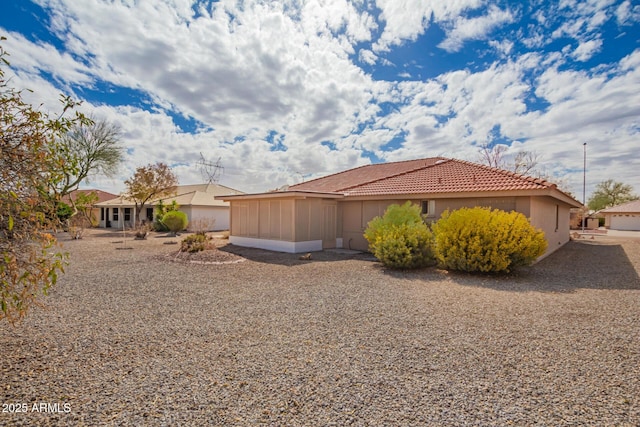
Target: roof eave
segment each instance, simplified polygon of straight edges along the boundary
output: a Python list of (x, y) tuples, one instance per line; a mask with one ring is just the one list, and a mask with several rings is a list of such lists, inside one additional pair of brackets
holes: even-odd
[(407, 199), (430, 198), (440, 199), (449, 198), (491, 197), (518, 196), (549, 196), (561, 201), (572, 207), (582, 207), (581, 203), (562, 192), (554, 188), (544, 188), (540, 189), (518, 189), (512, 190), (476, 191), (463, 191), (457, 192), (453, 191), (445, 192), (398, 193), (361, 195), (353, 195), (345, 194), (345, 200), (351, 200), (356, 201), (360, 200), (385, 199)]
[(280, 198), (295, 198), (299, 199), (310, 198), (325, 198), (336, 199), (345, 198), (343, 193), (324, 192), (302, 191), (278, 191), (276, 192), (246, 194), (240, 194), (216, 196), (216, 200), (232, 201), (241, 200), (254, 200)]

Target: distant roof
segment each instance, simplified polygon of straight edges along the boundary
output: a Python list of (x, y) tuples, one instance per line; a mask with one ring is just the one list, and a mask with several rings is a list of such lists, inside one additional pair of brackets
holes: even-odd
[(93, 192), (97, 195), (98, 199), (95, 203), (100, 203), (118, 197), (117, 195), (105, 191), (94, 189), (80, 189), (72, 191), (69, 195), (62, 198), (63, 201), (68, 201), (70, 197), (74, 200), (76, 200), (78, 194), (89, 194)]
[(632, 201), (599, 211), (601, 213), (640, 213), (640, 199)]
[(181, 206), (191, 205), (192, 206), (228, 206), (228, 203), (221, 200), (216, 200), (214, 196), (233, 194), (244, 194), (243, 192), (218, 184), (208, 183), (210, 184), (204, 184), (182, 185), (177, 187), (176, 194), (172, 196), (154, 200), (149, 203), (154, 204), (161, 200), (165, 203), (170, 203), (174, 200)]
[[(161, 200), (166, 204), (170, 204), (174, 200), (181, 206), (228, 206), (228, 203), (221, 200), (216, 200), (214, 196), (232, 194), (244, 194), (243, 192), (218, 184), (208, 183), (210, 184), (201, 184), (183, 185), (177, 186), (175, 195), (159, 199), (154, 199), (148, 202), (147, 205), (154, 205)], [(122, 195), (118, 196), (113, 195), (113, 198), (102, 203), (99, 205), (107, 206), (134, 205), (134, 201)]]

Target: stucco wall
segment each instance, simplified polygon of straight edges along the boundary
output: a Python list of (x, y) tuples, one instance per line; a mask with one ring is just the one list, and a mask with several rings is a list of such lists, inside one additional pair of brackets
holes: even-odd
[[(368, 243), (363, 235), (369, 221), (378, 216), (382, 216), (390, 204), (404, 204), (407, 199), (395, 200), (355, 201), (341, 201), (342, 217), (342, 234), (344, 247), (364, 251), (368, 250)], [(435, 211), (432, 216), (433, 220), (437, 220), (445, 210), (455, 210), (464, 207), (487, 206), (508, 211), (522, 209), (522, 213), (528, 212), (529, 197), (504, 197), (502, 198), (449, 198), (445, 199), (427, 198), (414, 199), (410, 202), (420, 205), (422, 200), (435, 200)]]
[(340, 207), (342, 214), (342, 236), (343, 246), (348, 249), (368, 251), (368, 243), (363, 235), (369, 221), (371, 221), (374, 217), (383, 215), (389, 205), (394, 204), (403, 204), (407, 200), (379, 200), (375, 201), (343, 201), (339, 202)]
[[(375, 217), (383, 215), (388, 206), (394, 203), (403, 204), (407, 199), (391, 200), (342, 201), (325, 200), (318, 198), (303, 199), (255, 200), (239, 200), (231, 202), (231, 235), (239, 237), (238, 242), (256, 242), (249, 239), (261, 239), (267, 241), (310, 242), (322, 242), (323, 247), (333, 247), (332, 243), (328, 242), (333, 236), (326, 232), (327, 227), (335, 227), (338, 231), (335, 236), (337, 244), (349, 249), (368, 251), (368, 243), (363, 235), (369, 221)], [(544, 231), (549, 244), (547, 254), (555, 250), (569, 240), (569, 206), (563, 204), (550, 197), (522, 197), (484, 198), (415, 199), (411, 202), (418, 204), (423, 200), (433, 200), (433, 219), (437, 220), (446, 209), (453, 210), (465, 207), (483, 206), (508, 211), (515, 210), (532, 219), (532, 224)], [(327, 220), (328, 211), (337, 213), (336, 218)]]
[(237, 201), (231, 202), (231, 219), (230, 230), (232, 235), (255, 238), (259, 237), (259, 218), (258, 214), (259, 210), (259, 203), (256, 199), (249, 201)]
[(293, 241), (294, 237), (294, 200), (259, 200), (258, 205), (258, 234), (261, 239), (279, 240), (288, 241)]
[[(192, 206), (190, 207), (184, 207), (184, 212), (188, 215), (189, 221), (188, 229), (192, 230), (196, 227), (204, 227), (207, 231), (218, 230), (225, 230), (229, 229), (229, 219), (230, 211), (228, 207), (202, 206)], [(179, 210), (183, 210), (182, 206)], [(198, 224), (199, 221), (202, 224)]]
[[(123, 222), (125, 228), (133, 228), (135, 224), (134, 222), (135, 216), (135, 208), (132, 206), (110, 206), (104, 208), (104, 214), (105, 216), (104, 221), (101, 217), (100, 209), (98, 209), (99, 227), (107, 227), (108, 223), (110, 228), (123, 229)], [(130, 210), (129, 220), (125, 221), (125, 208)], [(144, 219), (145, 210), (143, 209), (141, 213)], [(113, 212), (117, 209), (117, 215)], [(118, 219), (113, 219), (116, 215)]]
[(231, 235), (241, 237), (255, 238), (278, 241), (308, 241), (321, 239), (320, 228), (320, 216), (322, 212), (320, 208), (320, 200), (307, 200), (279, 199), (273, 200), (266, 199), (262, 200), (232, 201), (230, 213), (231, 217)]
[(548, 244), (548, 248), (543, 257), (556, 250), (561, 246), (568, 242), (570, 238), (569, 221), (569, 206), (565, 205), (550, 197), (538, 197), (531, 199), (531, 212), (530, 219), (533, 226), (542, 230), (545, 234)]
[[(278, 199), (244, 200), (231, 201), (231, 235), (236, 243), (257, 247), (266, 247), (274, 250), (289, 251), (307, 250), (320, 244), (320, 248), (336, 247), (338, 243), (336, 232), (338, 227), (337, 204), (335, 200), (316, 198), (302, 198), (298, 199)], [(280, 242), (294, 242), (295, 244), (284, 244)]]
[(313, 241), (322, 239), (321, 223), (322, 219), (322, 199), (301, 199), (295, 200), (295, 241)]
[(453, 211), (464, 207), (469, 208), (478, 207), (489, 207), (493, 209), (500, 209), (508, 212), (518, 210), (517, 197), (503, 197), (501, 198), (480, 198), (436, 199), (436, 213), (435, 217), (439, 218), (445, 210)]

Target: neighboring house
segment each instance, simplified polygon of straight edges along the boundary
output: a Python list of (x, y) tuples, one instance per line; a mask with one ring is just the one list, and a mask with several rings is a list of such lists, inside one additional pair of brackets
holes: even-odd
[(604, 216), (605, 220), (605, 227), (614, 230), (640, 230), (640, 200), (633, 201), (599, 211), (598, 214)]
[(217, 197), (231, 203), (231, 217), (230, 240), (232, 244), (289, 252), (302, 252), (341, 247), (366, 251), (369, 245), (362, 234), (373, 217), (382, 215), (390, 204), (411, 201), (419, 205), (428, 220), (437, 220), (446, 209), (452, 210), (464, 207), (482, 206), (520, 212), (530, 218), (532, 225), (543, 230), (549, 244), (547, 254), (554, 251), (569, 240), (569, 208), (581, 206), (578, 201), (560, 190), (552, 183), (465, 161), (438, 157), (408, 161), (367, 165), (288, 187), (286, 190), (259, 194), (227, 195)]
[[(215, 198), (215, 196), (226, 194), (243, 194), (242, 192), (217, 184), (196, 184), (194, 185), (183, 185), (177, 186), (177, 190), (174, 196), (153, 200), (144, 205), (141, 211), (142, 222), (150, 223), (154, 221), (155, 209), (156, 205), (161, 199), (165, 206), (171, 205), (174, 199), (179, 206), (179, 210), (187, 215), (190, 225), (194, 226), (198, 223), (203, 224), (208, 230), (229, 230), (229, 203)], [(123, 226), (132, 228), (139, 219), (135, 217), (135, 202), (121, 195), (97, 205), (100, 209), (100, 227), (107, 227), (122, 228)]]
[(98, 213), (100, 208), (96, 205), (98, 204), (112, 199), (117, 197), (117, 195), (105, 191), (94, 189), (79, 189), (71, 192), (67, 195), (62, 198), (62, 201), (67, 204), (70, 204), (70, 200), (76, 201), (79, 194), (83, 194), (87, 195), (93, 193), (97, 196), (97, 201), (88, 209), (87, 214), (89, 218), (92, 218), (92, 223), (97, 223)]

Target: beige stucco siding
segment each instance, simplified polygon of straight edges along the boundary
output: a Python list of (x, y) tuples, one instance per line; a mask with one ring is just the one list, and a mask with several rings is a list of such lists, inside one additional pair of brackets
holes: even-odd
[[(408, 199), (358, 200), (338, 200), (320, 197), (303, 197), (286, 198), (262, 198), (258, 200), (231, 200), (231, 236), (235, 236), (238, 244), (259, 245), (277, 250), (293, 251), (335, 247), (335, 246), (364, 251), (368, 250), (368, 243), (363, 235), (368, 224), (374, 217), (383, 215), (390, 204), (404, 204)], [(438, 198), (436, 194), (424, 197), (417, 195), (409, 201), (419, 205), (424, 201), (429, 201), (424, 207), (429, 209), (428, 219), (437, 220), (444, 211), (479, 206), (508, 211), (517, 211), (529, 218), (534, 226), (543, 230), (549, 243), (548, 254), (569, 240), (569, 205), (550, 196), (538, 196), (520, 195), (500, 197), (480, 197)]]
[[(344, 201), (338, 203), (341, 209), (342, 219), (342, 241), (345, 248), (364, 251), (368, 250), (368, 243), (363, 235), (368, 223), (377, 216), (382, 216), (390, 204), (403, 204), (408, 200), (397, 200), (387, 199), (385, 200)], [(413, 200), (414, 203), (419, 203), (419, 200)]]
[(542, 230), (548, 243), (548, 247), (545, 256), (554, 251), (569, 241), (570, 237), (569, 222), (569, 206), (550, 197), (539, 197), (531, 199), (531, 212), (530, 219), (533, 226)]
[(295, 201), (295, 241), (301, 241), (320, 240), (322, 236), (321, 229), (322, 201), (319, 199), (300, 199)]
[(231, 203), (231, 234), (238, 236), (255, 238), (259, 237), (259, 202), (254, 200), (250, 201), (240, 201)]
[(224, 206), (186, 206), (179, 209), (186, 213), (189, 219), (188, 230), (203, 229), (207, 231), (218, 230), (225, 230), (229, 229), (229, 208)]
[(258, 208), (258, 234), (261, 239), (292, 241), (294, 237), (294, 222), (293, 224), (294, 215), (293, 211), (294, 207), (294, 200), (260, 200)]
[(322, 240), (322, 230), (323, 212), (321, 199), (289, 199), (267, 200), (240, 200), (231, 202), (231, 236), (258, 238), (268, 240), (299, 241)]
[(493, 209), (498, 209), (510, 212), (518, 209), (517, 197), (504, 197), (500, 198), (484, 198), (436, 199), (436, 208), (435, 217), (439, 218), (445, 210), (453, 211), (462, 208), (485, 207), (489, 207)]
[[(343, 227), (342, 234), (344, 248), (368, 251), (368, 243), (363, 235), (369, 221), (378, 216), (382, 216), (390, 204), (404, 204), (407, 199), (397, 200), (351, 201), (341, 201)], [(450, 211), (466, 207), (473, 207), (480, 206), (509, 211), (517, 210), (528, 216), (530, 203), (530, 197), (475, 198), (452, 198), (440, 199), (432, 197), (427, 197), (410, 200), (411, 202), (419, 205), (424, 200), (434, 200), (435, 211), (431, 217), (436, 221), (446, 209)]]

